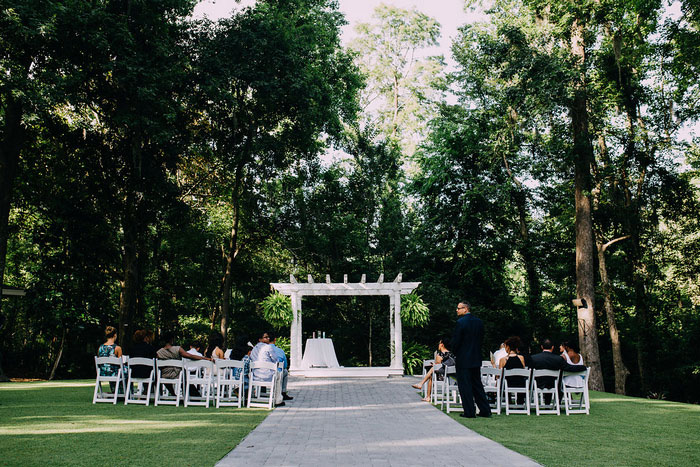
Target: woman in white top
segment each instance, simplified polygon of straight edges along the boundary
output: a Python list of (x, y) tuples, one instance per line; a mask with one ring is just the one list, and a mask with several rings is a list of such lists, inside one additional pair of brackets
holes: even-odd
[(223, 337), (218, 333), (213, 333), (210, 337), (208, 346), (205, 352), (205, 356), (213, 359), (214, 361), (218, 359), (224, 359), (224, 351), (222, 350), (223, 344)]
[[(566, 362), (572, 365), (584, 365), (583, 357), (580, 355), (578, 347), (575, 343), (565, 342), (561, 344), (560, 349), (562, 352), (561, 356), (565, 359)], [(576, 388), (584, 386), (584, 376), (563, 376), (563, 383), (567, 386)]]

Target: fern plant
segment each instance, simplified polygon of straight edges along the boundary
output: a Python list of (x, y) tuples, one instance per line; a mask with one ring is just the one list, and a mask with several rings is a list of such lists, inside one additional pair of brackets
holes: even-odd
[(280, 329), (290, 325), (293, 318), (293, 314), (290, 297), (284, 295), (275, 291), (262, 300), (260, 304), (264, 319), (277, 329)]
[(416, 370), (420, 370), (422, 368), (423, 360), (429, 359), (432, 354), (430, 349), (425, 345), (414, 342), (404, 342), (403, 349), (403, 355), (404, 369), (408, 375), (414, 375)]
[(401, 320), (403, 324), (409, 327), (421, 327), (428, 323), (429, 319), (429, 306), (422, 300), (421, 296), (415, 293), (410, 293), (412, 294), (403, 295), (401, 299)]

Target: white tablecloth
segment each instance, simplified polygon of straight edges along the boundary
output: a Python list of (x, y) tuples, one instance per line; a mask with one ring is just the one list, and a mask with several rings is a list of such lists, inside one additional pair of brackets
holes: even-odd
[(339, 368), (340, 366), (337, 359), (332, 340), (328, 338), (318, 338), (316, 339), (307, 339), (301, 366), (305, 369), (316, 367), (327, 368)]

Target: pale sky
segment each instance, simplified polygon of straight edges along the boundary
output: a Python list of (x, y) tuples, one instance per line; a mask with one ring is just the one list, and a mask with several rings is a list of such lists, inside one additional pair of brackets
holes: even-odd
[[(376, 7), (383, 3), (388, 5), (410, 10), (415, 9), (436, 19), (441, 24), (441, 33), (440, 44), (438, 48), (425, 49), (424, 55), (443, 55), (451, 68), (455, 64), (451, 59), (450, 47), (452, 41), (458, 34), (458, 29), (461, 25), (484, 19), (486, 17), (472, 10), (464, 11), (464, 0), (339, 0), (340, 11), (344, 13), (349, 24), (342, 29), (342, 40), (345, 45), (355, 36), (354, 26), (359, 23), (372, 21), (372, 15)], [(214, 20), (228, 16), (234, 10), (238, 10), (255, 3), (255, 0), (242, 0), (239, 4), (233, 0), (202, 0), (195, 8), (194, 17), (207, 17)]]

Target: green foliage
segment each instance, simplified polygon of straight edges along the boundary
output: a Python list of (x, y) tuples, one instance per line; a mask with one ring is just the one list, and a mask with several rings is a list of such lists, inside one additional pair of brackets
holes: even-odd
[(274, 291), (259, 303), (265, 320), (276, 328), (279, 329), (290, 325), (293, 318), (293, 312), (290, 297)]
[(425, 345), (415, 342), (404, 342), (403, 349), (403, 360), (405, 372), (409, 375), (414, 375), (416, 371), (421, 371), (423, 361), (430, 358), (432, 354), (431, 350)]
[[(420, 12), (381, 6), (348, 52), (340, 46), (341, 15), (329, 0), (261, 1), (218, 22), (188, 20), (193, 1), (124, 3), (75, 1), (65, 2), (4, 2), (0, 21), (0, 179), (0, 189), (13, 188), (10, 204), (0, 205), (0, 248), (7, 237), (7, 255), (0, 253), (3, 283), (27, 288), (27, 297), (2, 299), (0, 349), (11, 376), (47, 376), (61, 354), (57, 375), (85, 376), (93, 374), (92, 358), (105, 325), (128, 324), (119, 341), (127, 348), (133, 329), (175, 330), (188, 339), (218, 328), (225, 302), (233, 341), (248, 340), (261, 330), (260, 308), (271, 283), (288, 274), (360, 278), (404, 272), (404, 279), (421, 281), (421, 297), (403, 297), (404, 339), (430, 347), (454, 326), (456, 300), (466, 297), (486, 324), (486, 347), (493, 348), (511, 333), (531, 344), (542, 337), (575, 339), (579, 322), (570, 301), (576, 293), (572, 117), (569, 109), (577, 92), (587, 93), (587, 128), (595, 157), (591, 165), (594, 230), (600, 242), (631, 235), (606, 251), (610, 290), (632, 394), (667, 393), (670, 399), (700, 401), (700, 384), (678, 384), (697, 380), (697, 363), (687, 351), (700, 336), (700, 236), (697, 145), (683, 142), (679, 130), (698, 116), (698, 9), (689, 1), (682, 1), (683, 18), (664, 17), (660, 1), (586, 4), (513, 0), (493, 1), (484, 23), (465, 24), (452, 46), (457, 69), (443, 82), (441, 57), (411, 61), (411, 55), (436, 44), (440, 25)], [(357, 299), (305, 297), (304, 329), (332, 334), (340, 361), (379, 365), (389, 361), (386, 297)], [(611, 344), (604, 319), (597, 322), (605, 381), (612, 388)], [(570, 52), (573, 19), (585, 26), (586, 61), (576, 64)], [(290, 322), (288, 303), (272, 300), (270, 323), (281, 329)], [(332, 145), (336, 159), (317, 157)], [(1, 222), (7, 206), (7, 229)]]
[(427, 304), (426, 305), (419, 294), (412, 293), (401, 296), (401, 316), (402, 324), (411, 327), (421, 327), (428, 323), (430, 316), (430, 311)]
[(276, 346), (283, 350), (289, 360), (290, 354), (291, 342), (289, 337), (285, 337), (279, 336), (281, 337), (277, 337), (276, 344)]

